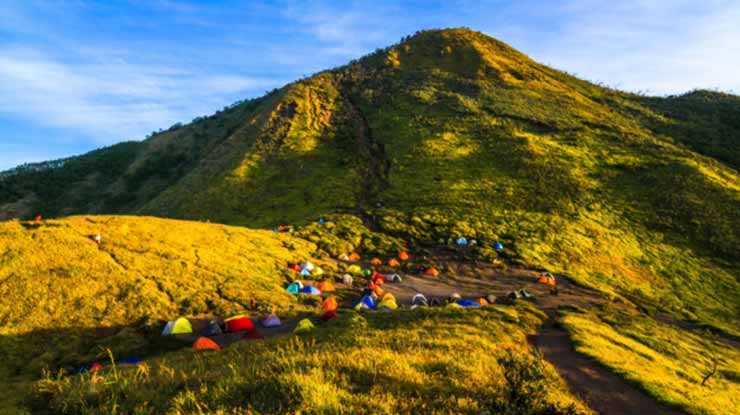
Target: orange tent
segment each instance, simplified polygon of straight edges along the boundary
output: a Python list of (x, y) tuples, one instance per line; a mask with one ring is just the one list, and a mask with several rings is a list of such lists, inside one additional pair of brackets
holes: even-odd
[(335, 291), (335, 288), (332, 282), (333, 281), (326, 279), (328, 280), (321, 281), (317, 286), (318, 290), (322, 292), (328, 292)]
[(338, 304), (335, 298), (333, 297), (328, 297), (323, 301), (321, 309), (323, 311), (333, 311), (337, 309), (338, 308)]
[(401, 251), (398, 256), (399, 259), (405, 261), (409, 259), (409, 255), (407, 252), (403, 251)]
[(360, 261), (361, 258), (360, 255), (354, 252), (350, 254), (348, 258), (349, 258), (349, 261)]
[(392, 267), (398, 267), (400, 266), (400, 262), (394, 258), (388, 261), (388, 265)]
[(430, 276), (436, 277), (439, 276), (439, 271), (432, 267), (425, 270), (424, 273), (425, 275)]
[(482, 306), (488, 305), (489, 303), (485, 298), (481, 297), (476, 300), (478, 304), (480, 304)]
[(200, 337), (193, 343), (192, 347), (195, 349), (203, 349), (214, 350), (218, 351), (221, 348), (214, 341), (209, 338), (205, 337)]
[(538, 283), (554, 286), (556, 283), (554, 277), (546, 275), (541, 275), (537, 280)]
[(370, 262), (372, 266), (373, 265), (381, 265), (382, 263), (382, 262), (379, 258), (375, 257), (373, 258), (372, 258)]
[(384, 278), (381, 276), (379, 276), (374, 279), (374, 283), (378, 286), (382, 286), (385, 282)]
[(381, 297), (384, 293), (385, 292), (380, 286), (376, 285), (374, 285), (373, 290), (378, 297)]

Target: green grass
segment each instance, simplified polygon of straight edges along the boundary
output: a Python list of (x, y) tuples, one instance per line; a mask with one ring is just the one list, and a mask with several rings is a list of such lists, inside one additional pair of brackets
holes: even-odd
[[(576, 350), (592, 357), (663, 402), (682, 407), (692, 414), (726, 414), (740, 412), (740, 403), (737, 398), (740, 388), (740, 380), (737, 376), (740, 371), (740, 352), (736, 347), (714, 339), (711, 334), (699, 332), (690, 333), (667, 324), (661, 323), (636, 313), (606, 309), (596, 312), (582, 313), (568, 312), (561, 320), (576, 342)], [(702, 380), (713, 372), (715, 360), (717, 364), (717, 372), (702, 385)]]
[(80, 376), (56, 378), (52, 376), (39, 382), (39, 400), (58, 413), (189, 413), (322, 413), (387, 414), (416, 413), (479, 413), (483, 412), (549, 414), (588, 413), (569, 393), (552, 368), (527, 353), (525, 334), (533, 331), (543, 317), (531, 307), (493, 307), (477, 310), (441, 309), (359, 314), (345, 310), (335, 319), (300, 337), (290, 335), (261, 342), (243, 342), (218, 353), (199, 353), (190, 351), (149, 361), (137, 368), (124, 368)]
[[(282, 317), (317, 311), (319, 302), (302, 302), (284, 291), (284, 286), (294, 278), (286, 263), (306, 260), (316, 248), (312, 243), (283, 234), (210, 224), (141, 217), (106, 216), (79, 216), (37, 224), (13, 221), (0, 223), (0, 294), (5, 300), (0, 303), (0, 351), (3, 357), (0, 372), (6, 381), (21, 383), (38, 378), (42, 370), (74, 372), (83, 365), (106, 357), (106, 347), (121, 357), (143, 355), (169, 350), (174, 345), (158, 339), (156, 323), (182, 315), (212, 315), (229, 316), (243, 311), (260, 315), (268, 313), (273, 307)], [(90, 237), (102, 233), (103, 243), (98, 247)]]

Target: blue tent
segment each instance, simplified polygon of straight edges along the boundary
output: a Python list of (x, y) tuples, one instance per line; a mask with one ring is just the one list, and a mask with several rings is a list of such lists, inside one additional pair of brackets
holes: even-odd
[(474, 301), (470, 300), (461, 300), (457, 301), (457, 304), (464, 307), (480, 307), (480, 304)]
[(318, 221), (318, 222), (323, 224), (324, 223), (328, 222), (327, 219), (326, 219), (322, 217), (323, 218), (319, 218)]
[(363, 304), (369, 308), (374, 308), (375, 306), (375, 301), (370, 296), (366, 295), (367, 296), (364, 296), (360, 299), (355, 301), (352, 305), (353, 308), (356, 308), (358, 304), (362, 303)]
[(286, 292), (296, 294), (300, 292), (301, 292), (301, 288), (299, 284), (296, 282), (292, 283), (286, 288)]
[(317, 288), (313, 286), (308, 285), (299, 291), (302, 293), (314, 295), (321, 295), (321, 291)]
[(494, 245), (494, 249), (497, 250), (502, 250), (504, 248), (502, 244), (500, 242), (496, 242)]
[(310, 276), (310, 270), (306, 269), (305, 267), (302, 271), (301, 269), (300, 275), (303, 276)]
[(456, 240), (457, 245), (462, 246), (467, 246), (468, 244), (467, 238), (461, 237)]
[(138, 358), (134, 357), (128, 357), (119, 361), (119, 364), (136, 364), (140, 362), (140, 361)]

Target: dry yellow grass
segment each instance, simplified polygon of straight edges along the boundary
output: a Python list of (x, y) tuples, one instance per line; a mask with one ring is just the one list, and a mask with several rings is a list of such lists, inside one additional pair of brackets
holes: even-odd
[[(723, 415), (740, 412), (740, 351), (732, 346), (706, 336), (688, 332), (653, 320), (647, 317), (625, 312), (603, 311), (603, 321), (595, 314), (567, 313), (562, 320), (576, 343), (576, 350), (594, 358), (625, 378), (638, 385), (661, 401), (680, 406), (693, 414)], [(702, 381), (713, 369), (715, 359), (717, 363), (717, 372), (702, 385)]]

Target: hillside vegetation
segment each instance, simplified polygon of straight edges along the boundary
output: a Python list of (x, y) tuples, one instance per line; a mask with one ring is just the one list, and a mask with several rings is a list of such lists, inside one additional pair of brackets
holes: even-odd
[[(640, 96), (598, 86), (537, 63), (503, 43), (478, 32), (462, 29), (424, 31), (344, 66), (322, 72), (187, 125), (158, 134), (140, 143), (127, 143), (88, 154), (43, 171), (21, 171), (0, 176), (0, 218), (97, 213), (143, 214), (269, 229), (279, 224), (304, 225), (297, 234), (316, 244), (317, 254), (335, 257), (357, 247), (363, 255), (406, 249), (436, 248), (461, 235), (479, 241), (470, 256), (485, 261), (502, 255), (509, 263), (533, 269), (545, 269), (597, 290), (615, 302), (637, 307), (648, 322), (630, 326), (631, 333), (651, 334), (653, 318), (660, 315), (728, 337), (740, 335), (740, 192), (740, 97), (703, 90), (666, 98)], [(162, 311), (222, 310), (226, 306), (206, 303), (218, 290), (208, 287), (167, 301)], [(671, 402), (684, 402), (694, 414), (721, 408), (721, 400), (687, 402), (648, 384), (646, 390)], [(596, 318), (588, 320), (571, 318), (574, 338), (597, 338), (606, 330)], [(607, 343), (595, 343), (587, 353), (613, 368)], [(192, 249), (172, 239), (172, 266)], [(333, 218), (336, 225), (321, 227), (314, 221), (320, 217)], [(666, 370), (663, 381), (676, 380), (684, 375)], [(262, 233), (217, 226), (207, 227), (251, 234)], [(315, 249), (293, 242), (303, 255)], [(507, 247), (500, 253), (491, 248), (497, 240)], [(134, 287), (125, 302), (139, 301)], [(220, 260), (219, 246), (206, 253)], [(17, 221), (5, 225), (28, 233)], [(116, 271), (115, 261), (106, 257), (106, 266)], [(157, 286), (143, 275), (141, 285)], [(591, 331), (575, 330), (590, 321)], [(219, 271), (228, 282), (232, 271)], [(126, 264), (126, 254), (113, 253)], [(274, 301), (267, 295), (255, 301)], [(695, 334), (706, 341), (708, 333)], [(695, 373), (687, 377), (697, 384)]]
[[(286, 268), (288, 262), (308, 259), (314, 246), (306, 241), (270, 232), (202, 223), (119, 216), (80, 216), (38, 224), (14, 221), (0, 223), (0, 307), (0, 369), (3, 379), (25, 380), (38, 378), (42, 370), (74, 372), (82, 366), (107, 357), (107, 348), (120, 357), (143, 355), (169, 350), (174, 345), (158, 342), (153, 328), (161, 321), (184, 315), (232, 315), (242, 311), (264, 314), (273, 309), (287, 316), (315, 310), (316, 303), (302, 304), (284, 291), (285, 284), (290, 281)], [(103, 238), (99, 247), (91, 238), (100, 231)]]
[[(177, 316), (228, 316), (245, 312), (256, 317), (274, 311), (284, 319), (318, 312), (321, 298), (287, 294), (283, 288), (296, 277), (285, 265), (310, 258), (331, 276), (339, 276), (336, 264), (312, 257), (315, 244), (286, 234), (219, 225), (144, 217), (110, 216), (79, 216), (38, 223), (12, 221), (0, 223), (0, 288), (3, 300), (0, 304), (1, 412), (16, 413), (158, 413), (283, 413), (300, 410), (310, 413), (414, 413), (418, 411), (479, 413), (482, 408), (550, 414), (587, 413), (548, 364), (528, 353), (525, 339), (543, 319), (543, 315), (527, 304), (468, 312), (448, 309), (362, 316), (348, 311), (305, 337), (284, 334), (260, 343), (240, 342), (215, 355), (189, 350), (189, 343), (158, 336), (164, 322)], [(75, 376), (78, 369), (95, 361), (104, 362), (105, 370)], [(114, 367), (111, 362), (130, 356), (144, 359), (140, 365)], [(102, 233), (100, 247), (90, 236)]]

